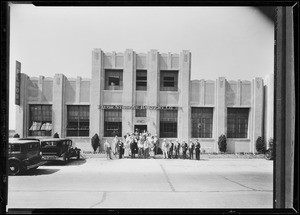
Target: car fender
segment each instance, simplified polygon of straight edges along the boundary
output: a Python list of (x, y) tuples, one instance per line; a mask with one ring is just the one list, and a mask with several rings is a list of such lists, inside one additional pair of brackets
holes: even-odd
[(13, 161), (18, 162), (23, 169), (25, 166), (23, 162), (18, 158), (14, 157), (10, 157), (8, 160), (8, 162)]

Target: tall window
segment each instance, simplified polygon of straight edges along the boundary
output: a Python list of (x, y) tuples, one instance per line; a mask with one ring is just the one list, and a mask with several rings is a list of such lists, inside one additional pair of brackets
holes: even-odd
[(52, 126), (52, 106), (50, 105), (30, 105), (29, 110), (30, 108), (29, 121), (30, 125), (29, 132), (29, 136), (51, 136)]
[(212, 138), (212, 134), (213, 112), (213, 108), (206, 108), (196, 107), (192, 107), (191, 113), (192, 123), (192, 138)]
[(160, 110), (160, 137), (163, 138), (176, 138), (177, 136), (177, 116), (178, 111), (176, 110)]
[(135, 117), (146, 117), (146, 114), (147, 110), (145, 109), (135, 109)]
[(107, 109), (109, 110), (104, 110), (104, 136), (107, 137), (113, 137), (117, 135), (118, 137), (122, 137), (122, 110), (116, 109), (111, 109), (113, 110)]
[(122, 90), (123, 88), (123, 70), (116, 70), (106, 69), (105, 72), (105, 90)]
[(147, 70), (137, 70), (136, 73), (136, 90), (142, 91), (146, 91), (147, 89)]
[(67, 108), (67, 136), (89, 136), (89, 106), (87, 105), (68, 105)]
[(249, 108), (228, 108), (227, 111), (227, 137), (230, 138), (247, 138), (248, 134), (248, 122), (249, 112)]
[(177, 91), (178, 89), (178, 71), (160, 71), (160, 91)]

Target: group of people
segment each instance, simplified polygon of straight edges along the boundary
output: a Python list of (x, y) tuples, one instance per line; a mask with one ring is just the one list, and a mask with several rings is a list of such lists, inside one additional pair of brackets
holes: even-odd
[[(135, 158), (137, 153), (137, 158), (142, 158), (147, 159), (153, 157), (155, 155), (160, 153), (159, 146), (159, 141), (156, 135), (152, 136), (151, 134), (146, 131), (140, 132), (137, 130), (133, 133), (128, 132), (124, 136), (122, 141), (116, 135), (110, 144), (106, 139), (104, 145), (104, 149), (106, 153), (108, 159), (112, 159), (112, 154), (116, 156), (117, 154), (119, 157), (119, 159), (124, 158)], [(194, 159), (194, 150), (196, 155), (196, 160), (200, 160), (200, 151), (201, 145), (197, 139), (195, 143), (191, 140), (188, 145), (184, 140), (181, 145), (178, 140), (174, 141), (170, 141), (163, 139), (161, 150), (165, 159), (176, 159), (180, 158), (185, 159)]]
[(174, 159), (180, 158), (185, 159), (189, 158), (190, 159), (194, 159), (194, 152), (195, 150), (196, 160), (200, 160), (200, 153), (201, 145), (197, 138), (195, 144), (191, 138), (189, 145), (183, 140), (184, 141), (180, 144), (177, 138), (175, 142), (166, 141), (168, 140), (164, 139), (163, 140), (162, 145), (163, 157), (166, 159)]

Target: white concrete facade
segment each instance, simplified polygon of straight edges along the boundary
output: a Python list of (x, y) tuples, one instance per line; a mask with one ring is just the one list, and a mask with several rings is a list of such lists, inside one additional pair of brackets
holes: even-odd
[[(90, 79), (74, 78), (68, 78), (61, 74), (56, 74), (54, 78), (46, 78), (42, 76), (38, 78), (29, 77), (25, 74), (21, 74), (21, 103), (16, 112), (16, 131), (20, 136), (25, 137), (29, 135), (30, 122), (29, 106), (35, 104), (52, 105), (52, 135), (56, 132), (62, 137), (66, 137), (67, 119), (67, 105), (89, 105), (89, 137), (71, 137), (81, 148), (91, 149), (90, 139), (96, 132), (103, 141), (112, 137), (104, 137), (104, 109), (98, 108), (103, 105), (169, 107), (177, 108), (177, 136), (169, 139), (173, 140), (177, 139), (189, 141), (192, 137), (191, 111), (193, 107), (207, 107), (213, 110), (211, 138), (198, 138), (202, 146), (211, 152), (218, 152), (218, 137), (222, 134), (227, 134), (227, 108), (244, 108), (249, 109), (247, 138), (227, 138), (227, 152), (256, 152), (255, 143), (257, 137), (262, 136), (266, 139), (273, 137), (273, 108), (274, 94), (273, 76), (268, 76), (265, 81), (261, 77), (250, 81), (240, 80), (234, 81), (221, 77), (216, 80), (191, 80), (191, 53), (185, 49), (179, 53), (160, 53), (156, 50), (151, 50), (146, 53), (137, 53), (128, 48), (124, 53), (105, 53), (100, 49), (93, 49), (92, 54), (92, 71)], [(135, 110), (122, 108), (122, 136), (134, 130), (134, 125), (146, 125), (149, 133), (160, 135), (160, 110), (147, 109), (146, 117), (135, 117)], [(174, 91), (160, 91), (161, 71), (178, 71), (178, 89)], [(106, 89), (105, 76), (105, 70), (117, 70), (122, 71), (122, 89)], [(136, 70), (147, 70), (147, 87), (145, 91), (136, 90)]]

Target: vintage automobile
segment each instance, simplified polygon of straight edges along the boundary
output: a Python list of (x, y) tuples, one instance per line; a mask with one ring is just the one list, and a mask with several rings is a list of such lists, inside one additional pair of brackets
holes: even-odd
[(46, 163), (45, 161), (42, 161), (41, 151), (40, 147), (40, 143), (38, 139), (15, 138), (10, 138), (9, 140), (8, 151), (9, 158), (8, 159), (8, 173), (11, 175), (16, 175), (26, 171), (30, 169), (35, 169), (42, 165)]
[(66, 164), (69, 160), (70, 158), (75, 157), (80, 160), (80, 152), (81, 150), (76, 147), (72, 147), (72, 141), (71, 139), (63, 138), (53, 138), (51, 139), (42, 139), (40, 140), (41, 146), (42, 156), (42, 160), (51, 161), (59, 160), (64, 162)]

